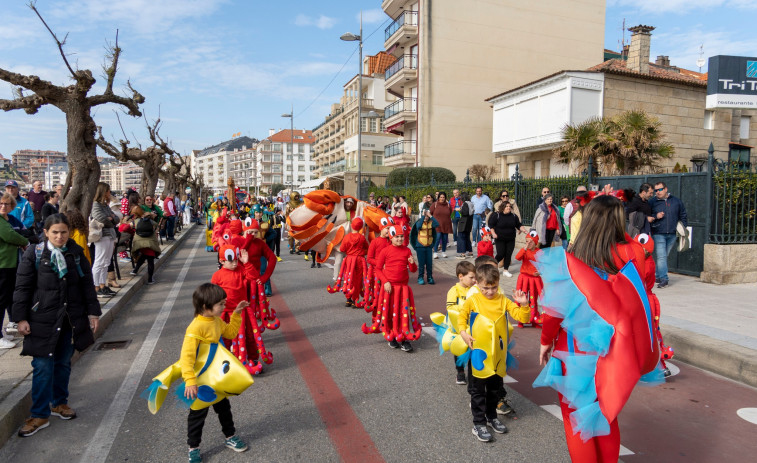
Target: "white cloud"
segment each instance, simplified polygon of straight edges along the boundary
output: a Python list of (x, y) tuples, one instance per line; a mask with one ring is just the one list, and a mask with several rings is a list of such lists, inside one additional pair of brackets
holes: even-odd
[(757, 8), (757, 1), (753, 0), (647, 0), (608, 0), (608, 7), (622, 6), (637, 9), (649, 13), (674, 13), (685, 14), (697, 9), (710, 9), (718, 7), (729, 8), (752, 9)]
[[(364, 24), (377, 24), (384, 21), (389, 18), (380, 7), (375, 9), (367, 10), (362, 12), (362, 19)], [(360, 15), (361, 14), (357, 14), (356, 17), (359, 21)]]
[[(696, 63), (700, 53), (699, 46), (703, 45), (704, 59), (717, 55), (751, 56), (757, 48), (757, 38), (750, 37), (743, 39), (735, 38), (731, 31), (714, 31), (708, 26), (698, 25), (681, 32), (662, 33), (652, 37), (651, 52), (652, 57), (659, 55), (668, 55), (672, 65), (691, 70), (698, 70)], [(659, 50), (655, 42), (665, 44), (665, 50)], [(705, 64), (703, 72), (708, 71)]]
[(317, 17), (312, 17), (302, 14), (298, 14), (295, 19), (295, 25), (300, 26), (315, 26), (320, 29), (329, 29), (333, 27), (337, 22), (337, 18), (328, 17), (324, 15), (320, 15)]

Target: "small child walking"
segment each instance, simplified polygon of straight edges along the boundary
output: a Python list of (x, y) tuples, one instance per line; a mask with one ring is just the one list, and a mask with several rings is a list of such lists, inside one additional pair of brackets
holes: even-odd
[[(507, 318), (508, 313), (514, 320), (527, 321), (530, 314), (527, 296), (521, 291), (513, 290), (513, 302), (501, 294), (499, 287), (500, 274), (496, 265), (481, 265), (476, 272), (476, 280), (479, 292), (466, 299), (458, 318), (458, 332), (471, 350), (484, 350), (485, 360), (474, 369), (470, 360), (468, 364), (468, 391), (471, 396), (471, 409), (473, 417), (473, 427), (472, 432), (480, 441), (489, 442), (493, 439), (486, 426), (491, 427), (494, 432), (502, 434), (507, 432), (507, 428), (497, 417), (497, 407), (503, 385), (503, 379), (506, 374), (506, 360), (509, 337), (512, 329)], [(486, 323), (492, 325), (490, 339), (477, 339), (472, 336), (474, 323)], [(500, 342), (493, 342), (495, 335), (499, 337)], [(497, 329), (503, 322), (505, 327)], [(500, 321), (504, 316), (504, 322)]]
[[(433, 277), (433, 252), (438, 240), (438, 233), (436, 229), (439, 225), (438, 221), (432, 216), (429, 208), (424, 204), (420, 217), (414, 224), (410, 233), (410, 242), (416, 253), (418, 261), (418, 284), (423, 286), (426, 282), (431, 285), (435, 284)], [(424, 282), (424, 272), (426, 276), (426, 280)]]
[(359, 217), (354, 217), (351, 222), (352, 232), (344, 237), (340, 246), (340, 251), (345, 254), (345, 258), (343, 259), (337, 280), (333, 286), (329, 285), (327, 289), (329, 293), (343, 292), (346, 298), (345, 306), (357, 308), (363, 307), (365, 301), (359, 301), (363, 291), (364, 278), (367, 273), (366, 255), (369, 247), (369, 243), (362, 232), (363, 226), (363, 220)]
[[(181, 351), (180, 364), (185, 387), (185, 398), (195, 400), (198, 393), (197, 379), (194, 366), (199, 345), (203, 342), (211, 343), (222, 337), (228, 339), (234, 338), (237, 334), (241, 323), (240, 313), (250, 304), (242, 300), (233, 311), (228, 324), (219, 317), (224, 311), (226, 303), (226, 294), (222, 288), (209, 282), (201, 285), (194, 291), (193, 302), (195, 317), (187, 328)], [(237, 452), (242, 452), (248, 449), (247, 444), (236, 435), (230, 403), (227, 397), (212, 406), (218, 416), (225, 438), (225, 446)], [(202, 459), (199, 448), (202, 436), (202, 432), (209, 407), (198, 410), (190, 410), (187, 421), (187, 429), (190, 463), (201, 463)]]
[[(520, 271), (516, 285), (516, 289), (522, 291), (528, 295), (529, 302), (532, 312), (530, 318), (530, 322), (532, 326), (541, 326), (542, 320), (538, 307), (538, 297), (543, 288), (543, 283), (536, 268), (533, 264), (539, 251), (539, 238), (535, 230), (531, 230), (526, 238), (526, 246), (518, 252), (515, 258), (522, 262)], [(520, 329), (524, 326), (522, 322), (517, 322)]]
[(481, 227), (480, 234), (481, 238), (477, 244), (477, 256), (487, 256), (494, 257), (494, 249), (492, 241), (491, 230), (487, 227)]
[[(458, 282), (448, 291), (446, 300), (447, 314), (447, 323), (453, 323), (453, 319), (456, 320), (465, 301), (469, 290), (476, 282), (476, 276), (474, 264), (466, 260), (457, 264), (456, 269), (456, 274), (458, 278)], [(457, 356), (454, 356), (456, 371), (456, 384), (461, 385), (466, 384), (466, 378), (464, 365), (457, 366)], [(450, 327), (456, 330), (457, 326), (450, 325)]]

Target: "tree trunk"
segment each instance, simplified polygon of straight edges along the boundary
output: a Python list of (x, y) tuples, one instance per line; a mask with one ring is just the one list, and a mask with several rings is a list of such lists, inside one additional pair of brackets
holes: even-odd
[(143, 170), (141, 184), (141, 190), (142, 198), (149, 196), (155, 197), (155, 192), (159, 178), (160, 167), (164, 161), (161, 155), (161, 158), (149, 158), (144, 160), (142, 164)]
[(89, 216), (96, 188), (100, 178), (100, 168), (96, 155), (96, 143), (95, 139), (96, 125), (89, 113), (89, 107), (81, 102), (69, 98), (62, 110), (66, 113), (67, 129), (67, 159), (69, 170), (68, 178), (66, 183), (72, 187), (64, 196), (65, 198), (62, 203), (61, 212), (65, 212), (69, 209), (78, 209), (85, 217)]

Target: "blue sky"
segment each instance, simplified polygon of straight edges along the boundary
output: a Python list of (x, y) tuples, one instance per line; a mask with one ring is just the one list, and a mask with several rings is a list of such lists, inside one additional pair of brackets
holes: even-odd
[[(101, 70), (106, 42), (114, 40), (116, 28), (123, 51), (116, 86), (124, 89), (127, 78), (147, 99), (143, 109), (150, 121), (160, 115), (164, 123), (161, 133), (179, 152), (200, 149), (230, 138), (235, 132), (263, 139), (269, 128), (289, 128), (289, 120), (279, 117), (294, 105), (295, 127), (309, 129), (319, 124), (342, 93), (342, 87), (357, 71), (356, 44), (338, 40), (343, 32), (358, 32), (358, 12), (363, 8), (364, 30), (366, 55), (382, 50), (385, 28), (391, 20), (380, 10), (380, 0), (269, 1), (253, 0), (38, 0), (37, 6), (52, 29), (61, 37), (68, 33), (66, 49), (73, 64), (92, 70), (98, 78), (97, 91), (102, 91)], [(622, 36), (621, 24), (625, 17), (627, 27), (640, 24), (656, 26), (652, 39), (652, 59), (659, 54), (669, 55), (673, 65), (693, 69), (703, 43), (705, 58), (716, 54), (757, 55), (757, 38), (753, 32), (753, 21), (757, 16), (757, 0), (607, 0), (605, 47), (617, 50)], [(34, 74), (58, 84), (67, 84), (67, 71), (50, 36), (23, 0), (0, 0), (3, 21), (0, 25), (0, 67), (19, 73)], [(0, 152), (7, 158), (19, 148), (65, 150), (65, 119), (57, 108), (45, 107), (32, 117), (20, 111), (0, 113)], [(108, 138), (122, 138), (111, 104), (96, 108), (95, 119)], [(144, 122), (121, 115), (128, 134), (146, 145)], [(0, 81), (0, 98), (12, 98), (10, 85)]]

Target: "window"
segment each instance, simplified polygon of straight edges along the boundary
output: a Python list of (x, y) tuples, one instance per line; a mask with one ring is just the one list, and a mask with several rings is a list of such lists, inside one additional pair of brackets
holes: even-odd
[(272, 171), (275, 172), (281, 172), (281, 166), (278, 164), (274, 164), (272, 167)]
[(304, 172), (305, 170), (305, 166), (301, 165), (297, 167), (299, 172)]
[(714, 111), (709, 110), (705, 110), (704, 117), (704, 129), (709, 130), (713, 130), (714, 128)]
[(281, 151), (281, 143), (273, 143), (272, 146), (272, 151)]
[(371, 118), (370, 121), (370, 131), (373, 132), (378, 132), (377, 127), (377, 118)]
[(286, 157), (287, 161), (291, 161), (292, 159), (292, 155), (290, 154), (289, 153)]
[(304, 161), (304, 157), (301, 153), (298, 157), (299, 162), (300, 161)]
[(286, 178), (287, 183), (291, 183), (292, 181), (292, 176), (290, 175), (289, 174)]
[(383, 165), (383, 161), (384, 157), (383, 154), (378, 154), (374, 153), (373, 156), (373, 164), (376, 165)]
[(360, 131), (363, 132), (367, 132), (367, 121), (365, 117), (361, 117), (360, 120)]
[(751, 118), (750, 116), (741, 116), (740, 121), (740, 139), (748, 139), (750, 134), (750, 130)]
[(305, 181), (305, 177), (303, 176), (298, 176), (298, 182), (300, 182), (300, 183)]
[(273, 157), (273, 162), (281, 163), (282, 158), (281, 154), (274, 154)]
[(272, 182), (275, 183), (281, 183), (281, 176), (279, 175), (274, 175), (272, 178)]
[(287, 164), (286, 166), (286, 170), (291, 172), (292, 170), (292, 166), (291, 164)]

